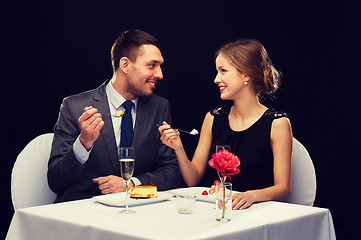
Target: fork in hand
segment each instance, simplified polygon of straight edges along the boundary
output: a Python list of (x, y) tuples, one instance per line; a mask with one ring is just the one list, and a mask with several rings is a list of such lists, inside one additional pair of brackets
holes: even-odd
[[(174, 128), (174, 130), (179, 130), (177, 131), (181, 132), (191, 135), (197, 135), (198, 133), (199, 132), (195, 129), (194, 129), (190, 132), (180, 129)], [(156, 124), (157, 128), (158, 127), (162, 126), (160, 124)]]

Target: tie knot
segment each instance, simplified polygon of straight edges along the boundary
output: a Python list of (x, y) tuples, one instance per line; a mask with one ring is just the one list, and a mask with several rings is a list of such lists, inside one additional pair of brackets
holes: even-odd
[(134, 104), (132, 101), (126, 101), (122, 104), (127, 112), (131, 110), (131, 109)]

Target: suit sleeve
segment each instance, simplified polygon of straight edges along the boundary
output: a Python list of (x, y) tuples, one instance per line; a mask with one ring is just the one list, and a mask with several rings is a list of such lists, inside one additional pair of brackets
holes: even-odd
[(57, 122), (54, 128), (54, 137), (52, 145), (52, 148), (48, 165), (48, 169), (47, 176), (50, 189), (57, 194), (60, 195), (70, 186), (72, 182), (78, 178), (82, 172), (83, 166), (77, 159), (73, 150), (73, 145), (80, 133), (80, 129), (78, 125), (77, 117), (73, 111), (70, 99), (64, 99), (62, 104)]
[[(176, 188), (181, 185), (182, 178), (180, 173), (177, 159), (174, 150), (165, 145), (161, 142), (160, 138), (156, 140), (159, 141), (159, 146), (157, 156), (155, 163), (155, 170), (136, 176), (141, 182), (143, 184), (147, 184), (155, 181), (157, 186), (158, 190), (166, 190)], [(160, 114), (160, 118), (164, 120), (169, 123), (171, 123), (171, 116), (169, 102), (167, 101), (164, 108), (163, 114)]]

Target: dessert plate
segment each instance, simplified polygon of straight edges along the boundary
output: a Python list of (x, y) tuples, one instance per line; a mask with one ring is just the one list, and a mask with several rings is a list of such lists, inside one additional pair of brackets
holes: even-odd
[[(97, 202), (107, 205), (111, 206), (122, 207), (126, 205), (126, 195), (127, 194), (124, 192), (119, 193), (95, 196), (92, 198)], [(168, 193), (164, 192), (158, 192), (156, 198), (138, 199), (130, 198), (129, 196), (128, 202), (128, 206), (133, 206), (149, 204), (163, 201), (167, 200), (172, 197), (172, 195)]]
[(168, 191), (168, 193), (170, 193), (174, 195), (186, 194), (187, 195), (194, 195), (196, 196), (196, 200), (201, 201), (213, 203), (215, 203), (216, 197), (215, 199), (215, 194), (211, 195), (202, 195), (203, 191), (205, 191), (206, 189), (207, 192), (211, 189), (207, 187), (192, 187), (190, 188), (180, 188)]

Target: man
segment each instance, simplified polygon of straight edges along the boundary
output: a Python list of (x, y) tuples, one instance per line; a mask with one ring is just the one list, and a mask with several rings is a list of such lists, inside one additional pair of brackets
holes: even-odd
[[(161, 66), (164, 60), (160, 51), (158, 42), (152, 35), (140, 30), (127, 30), (121, 34), (112, 47), (111, 54), (114, 73), (112, 79), (102, 84), (99, 88), (68, 97), (63, 100), (58, 119), (54, 129), (54, 136), (47, 174), (49, 186), (57, 195), (56, 202), (88, 198), (96, 195), (113, 193), (125, 191), (125, 182), (120, 176), (120, 166), (118, 158), (118, 148), (122, 146), (133, 146), (136, 152), (134, 176), (130, 182), (130, 186), (154, 182), (159, 190), (164, 190), (179, 187), (181, 179), (176, 157), (173, 150), (161, 143), (159, 133), (156, 124), (171, 120), (169, 104), (167, 100), (156, 95), (152, 95), (158, 80), (163, 78)], [(123, 117), (118, 118), (111, 115), (120, 111), (126, 112)]]

